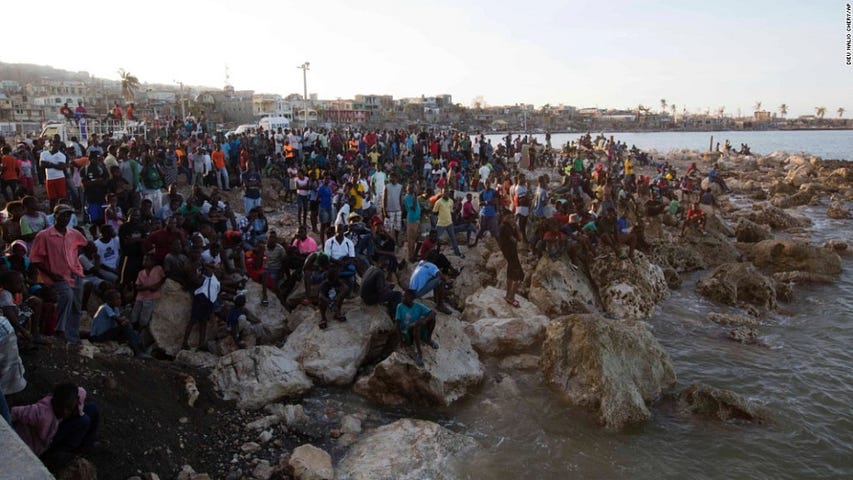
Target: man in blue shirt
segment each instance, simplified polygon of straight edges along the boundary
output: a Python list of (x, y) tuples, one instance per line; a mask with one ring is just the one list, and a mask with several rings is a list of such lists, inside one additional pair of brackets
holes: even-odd
[(487, 178), (484, 182), (484, 190), (480, 192), (479, 196), (480, 210), (480, 222), (479, 229), (474, 241), (469, 247), (473, 248), (488, 230), (496, 241), (499, 235), (497, 208), (499, 208), (499, 199), (497, 191), (491, 188), (491, 183)]
[(414, 301), (416, 297), (416, 292), (408, 288), (404, 293), (402, 302), (397, 306), (395, 319), (401, 331), (402, 341), (405, 345), (415, 345), (416, 351), (415, 362), (419, 367), (424, 367), (421, 348), (421, 343), (425, 343), (434, 349), (438, 349), (438, 344), (432, 338), (436, 316), (434, 312), (424, 305)]
[(436, 310), (449, 315), (452, 311), (445, 305), (445, 290), (451, 286), (451, 282), (439, 269), (436, 265), (423, 259), (417, 265), (413, 271), (410, 280), (409, 289), (413, 290), (416, 298), (422, 298), (433, 290), (436, 303)]
[(406, 226), (406, 240), (408, 259), (410, 262), (414, 262), (416, 258), (417, 248), (417, 241), (420, 230), (420, 220), (422, 211), (418, 198), (418, 186), (414, 183), (410, 183), (407, 187), (407, 192), (403, 200), (403, 206), (405, 210)]

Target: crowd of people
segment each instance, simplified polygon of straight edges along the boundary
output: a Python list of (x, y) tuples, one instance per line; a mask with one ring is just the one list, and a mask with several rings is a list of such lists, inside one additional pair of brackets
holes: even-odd
[[(566, 257), (574, 268), (585, 268), (609, 253), (632, 261), (636, 249), (645, 249), (644, 220), (662, 214), (667, 225), (704, 232), (706, 208), (716, 203), (712, 189), (700, 189), (701, 177), (694, 163), (681, 177), (669, 163), (656, 164), (645, 154), (611, 138), (584, 136), (556, 151), (530, 137), (508, 134), (496, 148), (481, 134), (441, 131), (319, 129), (255, 131), (234, 135), (200, 133), (189, 121), (164, 138), (89, 138), (85, 145), (74, 137), (67, 144), (59, 138), (29, 139), (13, 145), (0, 138), (2, 187), (6, 205), (1, 217), (4, 254), (0, 263), (0, 387), (7, 396), (26, 386), (18, 353), (47, 344), (47, 335), (74, 344), (85, 336), (92, 342), (117, 341), (126, 343), (137, 357), (149, 357), (154, 345), (148, 329), (165, 281), (170, 278), (182, 286), (191, 300), (191, 312), (182, 347), (188, 349), (192, 331), (199, 328), (199, 349), (211, 349), (222, 330), (242, 347), (258, 322), (245, 307), (249, 301), (268, 306), (271, 294), (289, 309), (313, 304), (319, 312), (321, 330), (331, 321), (346, 322), (346, 299), (359, 297), (365, 305), (383, 305), (417, 364), (423, 366), (422, 345), (439, 348), (432, 336), (437, 312), (452, 314), (452, 284), (462, 269), (447, 256), (461, 257), (489, 234), (507, 261), (506, 303), (518, 308), (517, 292), (525, 277), (520, 255)], [(97, 410), (84, 411), (83, 392), (72, 402), (71, 386), (60, 386), (38, 410), (58, 425), (39, 429), (39, 441), (28, 442), (36, 453), (43, 453), (68, 420), (89, 416), (70, 448), (84, 448), (97, 425)], [(289, 205), (271, 214), (289, 219), (293, 231), (275, 230), (271, 224), (264, 194), (272, 193)], [(11, 421), (25, 429), (31, 414), (12, 409)], [(247, 282), (261, 284), (261, 298), (248, 298)], [(635, 164), (654, 166), (656, 176), (637, 175)], [(84, 310), (93, 318), (89, 332), (79, 331)], [(725, 190), (725, 182), (711, 169), (706, 178)], [(434, 309), (421, 300), (432, 292)], [(226, 328), (207, 328), (211, 322)], [(407, 263), (412, 273), (404, 279)]]

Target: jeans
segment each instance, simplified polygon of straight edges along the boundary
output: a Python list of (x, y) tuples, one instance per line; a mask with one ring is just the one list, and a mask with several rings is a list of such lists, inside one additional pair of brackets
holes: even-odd
[(227, 168), (221, 168), (216, 171), (216, 177), (219, 190), (230, 190), (230, 183), (229, 174)]
[(58, 325), (56, 330), (64, 332), (66, 341), (75, 343), (80, 341), (79, 327), (80, 323), (83, 287), (83, 283), (82, 278), (72, 275), (75, 282), (73, 286), (64, 280), (55, 283), (54, 288), (57, 300)]
[(135, 354), (139, 354), (143, 350), (140, 335), (129, 325), (117, 326), (107, 331), (100, 335), (91, 338), (90, 340), (95, 343), (112, 341), (125, 342), (127, 343)]
[(460, 251), (457, 243), (455, 229), (453, 224), (450, 224), (446, 226), (436, 226), (436, 230), (438, 238), (440, 238), (444, 232), (447, 232), (452, 248), (454, 252), (457, 256), (461, 256), (461, 251)]
[(54, 473), (72, 461), (80, 450), (87, 450), (94, 447), (98, 431), (100, 415), (99, 410), (95, 404), (87, 403), (83, 409), (83, 415), (67, 418), (61, 421), (50, 446), (41, 456), (43, 463)]
[(248, 215), (249, 211), (253, 208), (261, 205), (261, 197), (254, 199), (246, 197), (243, 197), (244, 204), (245, 214)]

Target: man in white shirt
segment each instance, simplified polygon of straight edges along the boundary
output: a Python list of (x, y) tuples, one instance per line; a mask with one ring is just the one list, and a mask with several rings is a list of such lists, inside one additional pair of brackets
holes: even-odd
[(356, 270), (355, 245), (350, 239), (345, 236), (349, 228), (345, 225), (336, 225), (335, 235), (327, 240), (324, 245), (324, 253), (331, 258), (332, 268), (336, 268), (339, 272), (339, 277), (347, 283), (351, 291), (353, 291)]
[(65, 171), (68, 167), (66, 155), (59, 151), (60, 145), (60, 140), (54, 139), (51, 143), (50, 151), (42, 151), (39, 165), (45, 168), (45, 172), (46, 180), (45, 184), (47, 196), (50, 201), (50, 207), (53, 208), (59, 199), (66, 198), (67, 194)]
[(487, 181), (491, 171), (490, 169), (485, 162), (483, 164), (478, 171), (479, 177), (479, 181), (481, 186), (485, 185), (486, 180)]
[(101, 260), (101, 264), (98, 272), (98, 276), (103, 279), (114, 283), (119, 279), (118, 262), (120, 255), (120, 243), (112, 226), (105, 224), (100, 227), (101, 236), (93, 242)]

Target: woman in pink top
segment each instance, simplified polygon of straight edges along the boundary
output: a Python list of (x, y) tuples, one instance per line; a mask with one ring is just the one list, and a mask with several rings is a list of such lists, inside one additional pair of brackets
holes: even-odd
[(143, 268), (139, 273), (135, 282), (136, 290), (136, 296), (131, 315), (131, 322), (142, 328), (146, 328), (149, 324), (155, 307), (161, 295), (160, 290), (166, 278), (165, 272), (161, 266), (155, 264), (155, 260), (153, 254), (146, 254), (143, 259)]

